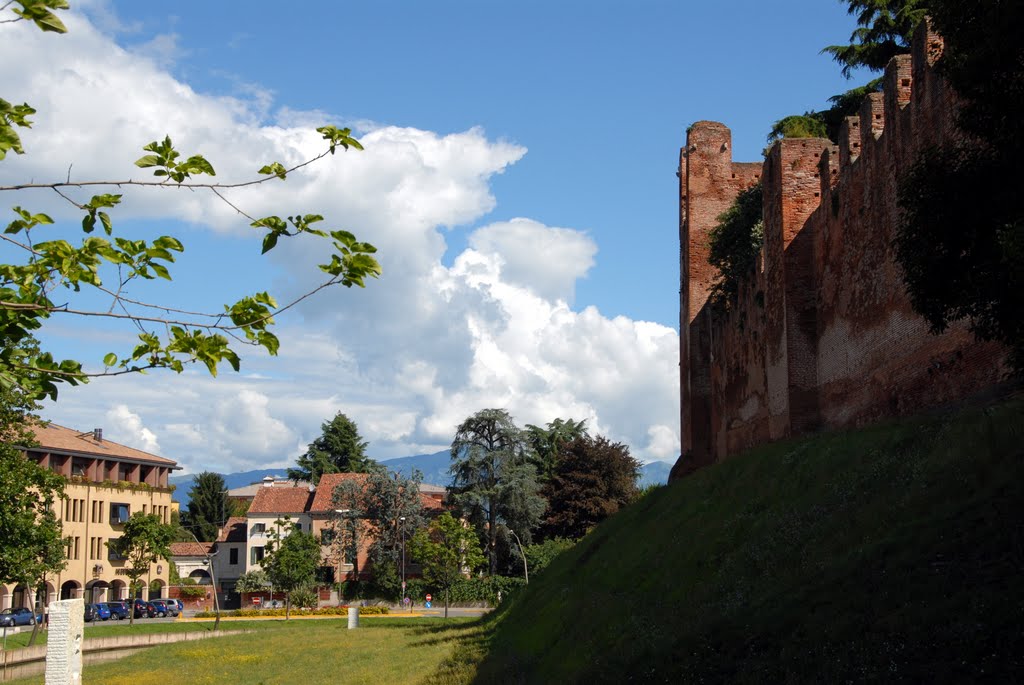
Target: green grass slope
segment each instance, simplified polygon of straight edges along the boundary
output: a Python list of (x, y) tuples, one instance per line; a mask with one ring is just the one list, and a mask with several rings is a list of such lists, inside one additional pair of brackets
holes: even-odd
[(558, 559), (498, 616), (474, 683), (520, 683), (691, 682), (695, 683), (1024, 682), (1024, 402), (1020, 398), (982, 409), (773, 444), (712, 467), (650, 495), (597, 528), (580, 544)]

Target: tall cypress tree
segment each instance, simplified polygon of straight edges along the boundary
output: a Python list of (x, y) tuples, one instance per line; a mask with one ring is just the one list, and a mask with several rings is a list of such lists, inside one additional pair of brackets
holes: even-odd
[(215, 541), (219, 530), (228, 517), (230, 509), (225, 482), (221, 475), (211, 472), (204, 472), (197, 475), (189, 492), (190, 501), (182, 524), (201, 541), (211, 542)]

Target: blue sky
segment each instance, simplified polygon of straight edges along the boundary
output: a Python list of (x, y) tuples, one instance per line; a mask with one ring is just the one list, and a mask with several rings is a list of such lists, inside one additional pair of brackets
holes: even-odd
[[(773, 120), (825, 105), (827, 97), (853, 86), (819, 49), (846, 40), (854, 26), (842, 3), (825, 0), (757, 2), (309, 2), (291, 7), (263, 2), (88, 2), (74, 3), (67, 36), (39, 36), (19, 25), (0, 25), (0, 96), (41, 109), (23, 157), (0, 166), (0, 180), (64, 177), (70, 164), (79, 178), (139, 176), (131, 165), (143, 144), (164, 134), (209, 156), (224, 179), (243, 177), (269, 157), (314, 150), (315, 140), (299, 133), (326, 122), (353, 126), (363, 137), (367, 152), (336, 157), (322, 171), (234, 199), (281, 213), (315, 211), (380, 247), (385, 276), (362, 292), (332, 292), (281, 321), (285, 353), (275, 361), (249, 354), (241, 373), (213, 381), (199, 373), (98, 381), (63, 394), (45, 416), (82, 429), (103, 425), (110, 438), (177, 459), (187, 469), (241, 470), (288, 463), (317, 435), (320, 423), (342, 410), (357, 422), (375, 456), (392, 457), (444, 448), (460, 420), (484, 406), (505, 406), (522, 424), (580, 417), (646, 461), (678, 456), (678, 210), (676, 168), (687, 125), (702, 118), (722, 121), (733, 129), (735, 160), (758, 160)], [(256, 237), (228, 211), (202, 198), (165, 195), (138, 195), (115, 217), (119, 226), (144, 234), (173, 233), (188, 243), (171, 290), (139, 289), (137, 295), (207, 307), (257, 288), (287, 295), (307, 286), (311, 248), (296, 246), (259, 261)], [(124, 332), (66, 320), (52, 322), (42, 337), (56, 349), (90, 360), (125, 346)]]

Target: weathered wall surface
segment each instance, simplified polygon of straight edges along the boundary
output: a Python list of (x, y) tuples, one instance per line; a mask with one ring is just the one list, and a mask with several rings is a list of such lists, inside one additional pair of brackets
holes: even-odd
[[(866, 97), (858, 116), (847, 118), (836, 145), (825, 139), (785, 139), (774, 144), (763, 164), (732, 163), (730, 129), (717, 122), (698, 122), (689, 128), (680, 159), (681, 316), (681, 372), (683, 454), (672, 475), (677, 477), (759, 443), (820, 429), (848, 427), (955, 401), (997, 384), (1004, 374), (1004, 351), (998, 345), (975, 342), (962, 325), (940, 336), (929, 333), (927, 323), (912, 311), (891, 246), (898, 213), (896, 194), (899, 178), (921, 149), (954, 134), (955, 96), (931, 67), (941, 52), (941, 39), (923, 27), (915, 39), (913, 54), (895, 58), (886, 71), (884, 92)], [(717, 273), (707, 262), (708, 232), (738, 193), (759, 179), (763, 181), (765, 236), (759, 267), (727, 312), (708, 305), (708, 293)]]

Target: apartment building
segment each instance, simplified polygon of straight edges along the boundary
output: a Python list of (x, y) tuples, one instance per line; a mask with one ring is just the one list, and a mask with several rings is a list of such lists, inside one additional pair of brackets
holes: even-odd
[[(126, 520), (136, 512), (156, 514), (169, 524), (172, 505), (168, 476), (179, 467), (174, 461), (104, 439), (101, 428), (83, 432), (52, 424), (33, 429), (39, 446), (26, 450), (26, 457), (67, 478), (66, 497), (57, 503), (58, 515), (62, 522), (67, 560), (65, 569), (38, 588), (0, 585), (0, 608), (32, 606), (39, 591), (44, 606), (55, 600), (84, 597), (88, 603), (128, 598), (128, 580), (124, 560), (108, 548), (107, 543), (120, 537)], [(141, 596), (147, 598), (165, 597), (169, 574), (169, 563), (159, 560), (141, 580)]]

